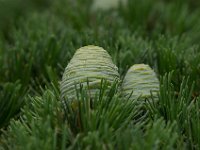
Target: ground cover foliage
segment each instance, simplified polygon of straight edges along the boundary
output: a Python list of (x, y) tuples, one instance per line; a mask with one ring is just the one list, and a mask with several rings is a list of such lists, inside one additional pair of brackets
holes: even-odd
[[(93, 11), (91, 8), (92, 0), (74, 0), (28, 1), (21, 6), (22, 0), (0, 1), (0, 117), (0, 149), (83, 149), (199, 149), (200, 145), (200, 62), (200, 19), (200, 2), (193, 0), (129, 0), (127, 6), (121, 6), (115, 9)], [(77, 92), (78, 105), (76, 109), (67, 104), (63, 104), (60, 99), (60, 82), (64, 69), (78, 48), (91, 44), (100, 46), (108, 51), (118, 68), (122, 79), (130, 66), (137, 63), (147, 63), (155, 70), (160, 82), (159, 100), (147, 99), (145, 105), (139, 106), (129, 99), (121, 97), (117, 91), (121, 83), (114, 83), (106, 95), (106, 81), (102, 81), (100, 91), (92, 101), (89, 97), (87, 91), (81, 88)]]

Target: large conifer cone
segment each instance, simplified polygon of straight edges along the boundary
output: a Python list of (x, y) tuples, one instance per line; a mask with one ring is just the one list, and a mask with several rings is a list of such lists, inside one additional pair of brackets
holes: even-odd
[(153, 96), (153, 97), (157, 98), (157, 93), (159, 90), (159, 82), (154, 71), (148, 66), (150, 65), (140, 64), (135, 64), (130, 68), (126, 74), (122, 84), (122, 95), (126, 97), (130, 97), (131, 99), (135, 99), (135, 100), (139, 98), (147, 98), (151, 97), (151, 92)]
[[(96, 92), (98, 92), (101, 85), (101, 83), (102, 79), (106, 80), (110, 85), (116, 80), (119, 80), (119, 76), (118, 69), (114, 63), (113, 62), (110, 55), (107, 52), (107, 51), (102, 48), (97, 46), (89, 45), (90, 46), (85, 46), (78, 49), (69, 63), (65, 69), (62, 79), (61, 86), (61, 95), (62, 99), (64, 99), (73, 100), (77, 98), (76, 91), (80, 88), (80, 84), (89, 91), (91, 97), (95, 96)], [(89, 86), (86, 84), (89, 83)]]

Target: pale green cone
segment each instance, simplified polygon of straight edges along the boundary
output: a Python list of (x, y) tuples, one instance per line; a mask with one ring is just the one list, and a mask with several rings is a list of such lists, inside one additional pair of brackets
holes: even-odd
[(116, 8), (120, 5), (118, 4), (126, 5), (127, 4), (127, 0), (94, 0), (92, 6), (92, 10), (100, 10), (98, 9), (102, 10), (106, 10)]
[(114, 81), (119, 80), (119, 76), (118, 69), (114, 63), (113, 62), (110, 55), (107, 52), (107, 51), (102, 48), (97, 46), (90, 45), (81, 48), (77, 50), (73, 57), (65, 69), (62, 79), (61, 84), (61, 95), (62, 99), (75, 100), (77, 99), (75, 84), (78, 89), (80, 87), (80, 83), (82, 84), (84, 89), (88, 87), (87, 82), (89, 83), (89, 87), (90, 97), (94, 97), (97, 92), (99, 92), (99, 87), (100, 89), (102, 79), (105, 79), (111, 85)]
[(147, 98), (151, 97), (151, 93), (152, 93), (154, 98), (157, 98), (157, 93), (159, 90), (159, 82), (157, 77), (155, 73), (149, 66), (150, 65), (140, 64), (135, 64), (130, 68), (126, 74), (122, 84), (122, 95), (126, 97), (130, 97), (130, 99), (135, 100), (133, 99), (137, 100), (139, 97), (144, 99)]

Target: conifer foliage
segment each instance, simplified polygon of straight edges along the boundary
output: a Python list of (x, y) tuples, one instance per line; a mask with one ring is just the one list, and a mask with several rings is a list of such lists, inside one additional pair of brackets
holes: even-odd
[[(104, 1), (80, 0), (0, 0), (0, 149), (23, 150), (42, 149), (46, 150), (67, 149), (139, 149), (167, 150), (176, 149), (191, 149), (198, 150), (200, 146), (200, 45), (200, 2), (193, 0), (129, 0), (121, 1), (115, 0), (103, 6)], [(102, 6), (97, 6), (99, 2)]]

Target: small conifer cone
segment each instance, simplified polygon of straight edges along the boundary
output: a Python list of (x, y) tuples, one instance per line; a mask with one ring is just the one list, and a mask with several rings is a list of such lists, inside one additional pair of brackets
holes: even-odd
[(158, 97), (157, 96), (157, 92), (159, 91), (159, 82), (154, 71), (148, 66), (150, 65), (140, 64), (135, 64), (130, 68), (126, 74), (122, 84), (122, 95), (126, 97), (130, 97), (132, 99), (138, 99), (139, 97), (144, 99), (147, 98), (151, 97), (151, 92), (154, 98)]
[[(85, 46), (78, 49), (69, 63), (65, 69), (62, 79), (61, 84), (61, 98), (64, 99), (72, 100), (76, 100), (77, 97), (76, 92), (76, 88), (80, 89), (80, 84), (82, 84), (83, 88), (88, 90), (90, 94), (91, 98), (93, 98), (100, 88), (102, 79), (106, 80), (110, 85), (116, 80), (119, 80), (119, 76), (118, 69), (114, 63), (113, 62), (110, 55), (109, 55), (107, 51), (102, 48), (97, 46), (89, 45), (90, 46)], [(88, 85), (89, 82), (89, 87)]]

